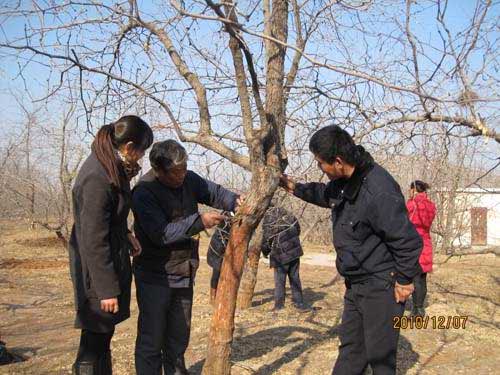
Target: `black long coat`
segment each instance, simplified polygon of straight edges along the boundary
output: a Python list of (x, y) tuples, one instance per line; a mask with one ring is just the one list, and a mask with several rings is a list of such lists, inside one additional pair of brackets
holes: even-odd
[[(130, 317), (130, 292), (132, 275), (129, 255), (130, 245), (127, 236), (127, 219), (130, 209), (131, 196), (129, 182), (123, 177), (121, 189), (113, 188), (102, 165), (98, 160), (95, 154), (91, 153), (80, 169), (73, 188), (74, 223), (69, 244), (70, 270), (74, 288), (76, 313), (75, 327), (96, 332), (110, 332), (116, 324)], [(118, 297), (119, 305), (119, 312), (114, 314), (101, 311), (100, 300)]]

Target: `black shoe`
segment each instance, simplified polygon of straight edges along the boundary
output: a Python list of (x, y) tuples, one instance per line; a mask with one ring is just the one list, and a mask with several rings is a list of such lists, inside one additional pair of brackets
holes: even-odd
[(3, 365), (12, 363), (12, 356), (7, 350), (6, 346), (4, 342), (0, 341), (0, 365)]
[(100, 363), (101, 371), (99, 375), (112, 375), (112, 360), (111, 351), (107, 351), (104, 356), (100, 359)]
[(312, 310), (312, 308), (308, 305), (303, 302), (299, 303), (295, 303), (293, 304), (295, 308), (301, 312), (307, 312)]
[(13, 353), (8, 351), (6, 345), (3, 341), (0, 341), (0, 366), (3, 365), (7, 365), (13, 363), (23, 362), (27, 360), (27, 357), (24, 356), (19, 354)]
[(181, 357), (176, 359), (175, 362), (170, 359), (170, 360), (165, 357), (163, 357), (164, 362), (163, 365), (163, 373), (166, 375), (188, 375), (190, 374), (188, 370), (186, 369), (184, 357), (183, 356)]
[(175, 369), (175, 373), (172, 375), (188, 375), (190, 374), (186, 368), (185, 367), (183, 368), (176, 367)]
[(77, 361), (73, 364), (72, 371), (72, 375), (112, 375), (112, 363), (111, 352), (109, 351), (97, 360), (93, 361)]
[(100, 367), (100, 363), (98, 362), (84, 361), (78, 361), (73, 364), (72, 369), (72, 375), (100, 375), (101, 373), (99, 367)]
[(189, 375), (189, 373), (187, 369), (186, 369), (184, 357), (178, 358), (175, 365), (175, 371), (174, 375)]

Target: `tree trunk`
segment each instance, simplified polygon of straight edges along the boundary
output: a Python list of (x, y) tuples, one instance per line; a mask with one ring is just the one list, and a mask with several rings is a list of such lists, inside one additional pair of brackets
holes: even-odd
[(63, 231), (58, 230), (54, 232), (56, 233), (56, 235), (60, 241), (62, 245), (65, 249), (68, 247), (68, 241), (66, 237), (62, 232)]
[(208, 344), (207, 357), (203, 369), (203, 375), (227, 375), (231, 373), (230, 359), (234, 328), (234, 317), (238, 290), (243, 270), (244, 262), (250, 240), (255, 229), (262, 218), (278, 185), (279, 175), (276, 169), (264, 168), (253, 174), (250, 194), (245, 201), (234, 220), (224, 258), (216, 296), (214, 311), (211, 323)]
[(258, 269), (261, 251), (262, 235), (262, 229), (260, 224), (253, 236), (249, 246), (247, 259), (245, 263), (240, 289), (238, 295), (237, 306), (241, 309), (246, 309), (251, 307), (255, 287), (257, 280)]
[(27, 123), (26, 148), (26, 168), (27, 178), (29, 182), (29, 191), (28, 195), (29, 203), (29, 226), (30, 230), (35, 230), (35, 187), (33, 181), (31, 159), (31, 136), (32, 118), (29, 114)]
[(455, 227), (456, 223), (456, 215), (458, 210), (456, 206), (457, 202), (456, 200), (460, 182), (460, 174), (461, 173), (457, 172), (454, 177), (451, 188), (450, 189), (450, 193), (447, 197), (448, 201), (447, 204), (446, 221), (445, 226), (444, 235), (442, 239), (441, 252), (450, 255), (453, 251), (453, 243), (455, 239), (456, 229)]
[(48, 222), (35, 221), (34, 224), (37, 224), (47, 230), (55, 233), (61, 244), (64, 248), (67, 248), (69, 235), (62, 225), (57, 227), (55, 227), (51, 226)]
[[(275, 43), (268, 43), (267, 49), (266, 94), (265, 119), (261, 117), (261, 127), (265, 130), (265, 138), (260, 138), (260, 132), (254, 132), (249, 123), (245, 128), (245, 133), (248, 138), (251, 163), (252, 181), (249, 191), (249, 195), (240, 209), (233, 223), (229, 241), (224, 257), (216, 297), (215, 308), (211, 323), (208, 344), (207, 356), (203, 370), (203, 375), (227, 375), (231, 373), (230, 359), (234, 328), (234, 316), (236, 308), (237, 294), (250, 239), (253, 233), (263, 216), (278, 185), (280, 175), (286, 165), (286, 154), (284, 143), (285, 110), (284, 105), (284, 63), (286, 48)], [(286, 43), (287, 36), (288, 2), (284, 0), (273, 0), (270, 20), (272, 36)], [(242, 61), (234, 47), (230, 42), (235, 62), (235, 70), (241, 86)], [(241, 88), (240, 98), (247, 97), (243, 86)], [(242, 111), (249, 109), (242, 105)], [(256, 101), (259, 95), (255, 94)]]

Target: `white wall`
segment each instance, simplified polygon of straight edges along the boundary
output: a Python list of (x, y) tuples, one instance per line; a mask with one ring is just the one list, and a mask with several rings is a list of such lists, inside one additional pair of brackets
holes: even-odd
[(496, 245), (500, 246), (500, 189), (490, 189), (488, 193), (481, 189), (472, 188), (458, 194), (457, 198), (458, 204), (466, 209), (463, 214), (463, 218), (457, 218), (457, 220), (462, 220), (463, 224), (460, 237), (456, 238), (453, 244), (456, 246), (470, 246), (471, 242), (470, 211), (469, 209), (475, 207), (485, 207), (488, 209), (487, 220), (487, 245), (491, 246)]

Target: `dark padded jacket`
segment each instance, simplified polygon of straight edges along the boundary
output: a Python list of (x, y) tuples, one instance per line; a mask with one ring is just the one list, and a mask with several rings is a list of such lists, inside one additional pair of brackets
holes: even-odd
[(262, 250), (263, 254), (270, 257), (270, 266), (274, 268), (280, 265), (285, 265), (302, 256), (303, 252), (300, 240), (300, 225), (297, 218), (285, 209), (280, 207), (270, 207), (267, 211), (263, 219), (263, 233)]
[(142, 247), (142, 253), (133, 261), (143, 269), (175, 276), (188, 278), (193, 277), (199, 263), (198, 240), (192, 237), (204, 229), (198, 210), (198, 203), (221, 209), (233, 210), (236, 203), (237, 195), (219, 185), (204, 179), (192, 171), (188, 171), (182, 186), (178, 188), (170, 188), (164, 185), (155, 177), (154, 172), (150, 170), (133, 189), (133, 211), (135, 220), (134, 225), (135, 234)]
[(359, 146), (364, 161), (349, 179), (338, 179), (327, 184), (319, 183), (297, 184), (294, 193), (299, 198), (322, 207), (330, 208), (332, 213), (333, 241), (337, 254), (336, 265), (341, 275), (352, 280), (362, 280), (378, 274), (393, 274), (400, 284), (409, 284), (419, 272), (418, 260), (422, 249), (422, 242), (421, 238), (408, 218), (405, 201), (399, 185), (386, 170), (374, 162), (371, 156)]
[(231, 223), (229, 218), (217, 226), (212, 236), (207, 253), (207, 262), (209, 266), (218, 271), (222, 270), (221, 269), (223, 258), (229, 238), (229, 234), (231, 227)]

